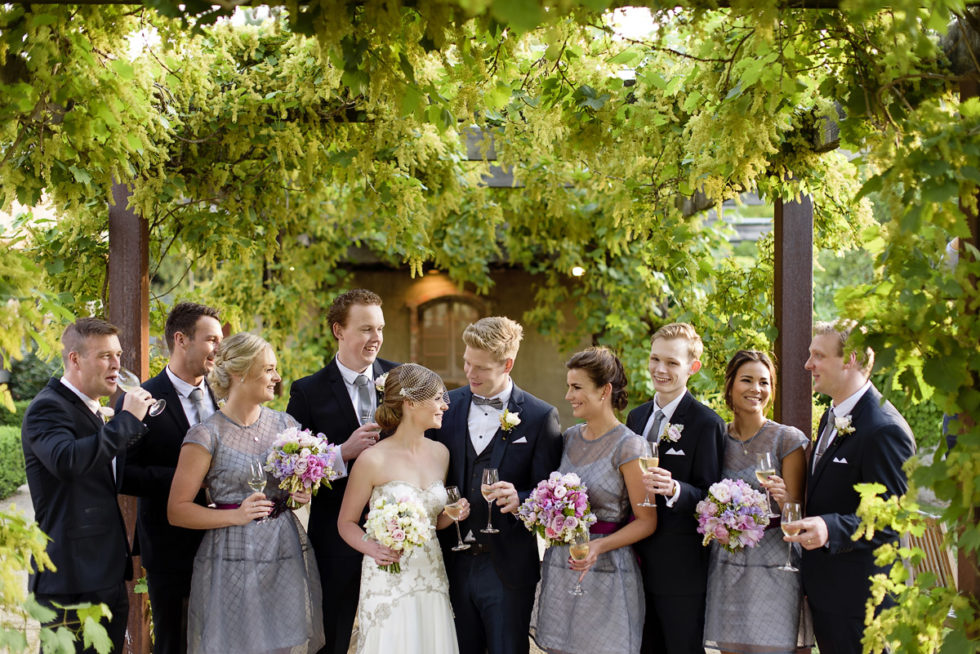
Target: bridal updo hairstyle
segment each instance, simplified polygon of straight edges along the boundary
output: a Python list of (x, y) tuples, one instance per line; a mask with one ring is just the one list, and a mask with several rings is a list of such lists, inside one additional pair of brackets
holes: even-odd
[(582, 369), (598, 388), (608, 383), (612, 386), (611, 402), (613, 409), (618, 411), (626, 408), (628, 401), (627, 385), (628, 381), (621, 361), (607, 347), (591, 347), (572, 356), (566, 364), (566, 369)]
[(403, 405), (405, 401), (422, 402), (433, 398), (445, 392), (445, 386), (439, 375), (421, 365), (408, 363), (398, 366), (387, 373), (384, 390), (384, 397), (375, 414), (375, 420), (380, 426), (383, 433), (389, 434), (395, 431), (403, 418)]
[(263, 352), (272, 350), (269, 343), (257, 335), (247, 332), (241, 332), (221, 341), (215, 356), (214, 367), (208, 375), (208, 381), (217, 399), (224, 399), (228, 397), (232, 378), (245, 378), (258, 356)]
[(755, 350), (739, 350), (728, 363), (725, 374), (724, 391), (724, 400), (729, 409), (734, 410), (732, 396), (732, 389), (739, 370), (745, 364), (751, 362), (759, 362), (768, 369), (770, 376), (770, 391), (769, 402), (771, 403), (775, 395), (776, 377), (775, 365), (766, 353)]

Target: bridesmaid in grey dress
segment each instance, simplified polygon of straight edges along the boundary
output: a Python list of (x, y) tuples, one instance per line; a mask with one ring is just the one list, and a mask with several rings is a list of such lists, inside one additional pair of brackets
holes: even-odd
[[(190, 430), (184, 440), (168, 503), (168, 518), (173, 525), (207, 530), (195, 557), (188, 611), (188, 652), (206, 654), (312, 654), (324, 645), (319, 577), (311, 546), (298, 519), (285, 507), (289, 494), (279, 489), (277, 480), (268, 475), (264, 494), (249, 489), (250, 465), (255, 458), (264, 461), (279, 432), (299, 424), (289, 415), (260, 406), (274, 397), (274, 385), (280, 381), (272, 348), (261, 337), (241, 332), (222, 342), (208, 380), (217, 397), (228, 399), (219, 411)], [(207, 508), (193, 502), (203, 483), (209, 489), (215, 505)], [(294, 501), (309, 502), (309, 493), (292, 493)]]
[[(705, 645), (726, 652), (795, 652), (814, 643), (805, 607), (799, 573), (782, 570), (788, 551), (776, 519), (772, 521), (763, 538), (756, 547), (730, 554), (715, 543), (711, 545), (706, 607)], [(772, 508), (777, 514), (784, 502), (801, 502), (805, 478), (805, 446), (808, 440), (798, 429), (767, 420), (765, 413), (774, 392), (775, 369), (769, 357), (763, 352), (740, 350), (728, 363), (725, 378), (725, 401), (735, 416), (728, 426), (722, 477), (742, 480), (759, 490), (766, 491), (755, 477), (757, 457), (762, 453), (770, 452), (777, 471), (765, 485), (770, 489), (774, 502)], [(799, 550), (795, 549), (792, 556), (798, 567)]]
[[(578, 474), (587, 488), (591, 508), (599, 520), (592, 528), (589, 557), (582, 561), (572, 561), (567, 546), (552, 546), (545, 553), (542, 576), (532, 619), (532, 634), (540, 648), (552, 653), (613, 654), (639, 652), (645, 611), (640, 570), (630, 545), (652, 534), (656, 528), (656, 508), (638, 506), (645, 494), (638, 458), (644, 451), (644, 440), (618, 421), (615, 411), (625, 409), (627, 380), (621, 362), (607, 348), (590, 348), (573, 356), (568, 362), (566, 401), (570, 402), (575, 417), (586, 421), (567, 430), (560, 472)], [(579, 580), (585, 593), (574, 597), (570, 592)], [(632, 513), (637, 519), (629, 522)]]

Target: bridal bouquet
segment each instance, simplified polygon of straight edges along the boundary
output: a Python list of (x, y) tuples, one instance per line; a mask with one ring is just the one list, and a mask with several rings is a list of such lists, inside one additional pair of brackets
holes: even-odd
[[(430, 521), (422, 507), (418, 503), (406, 498), (397, 501), (381, 496), (371, 503), (365, 524), (365, 538), (371, 538), (383, 545), (399, 552), (405, 553), (429, 540), (431, 536)], [(398, 574), (401, 570), (400, 562), (378, 567), (384, 570)]]
[(576, 532), (587, 531), (590, 525), (596, 522), (596, 516), (591, 512), (586, 488), (577, 474), (573, 473), (563, 474), (557, 471), (551, 473), (548, 479), (541, 481), (519, 508), (518, 517), (529, 531), (536, 533), (546, 540), (548, 546), (569, 544)]
[(340, 455), (340, 446), (329, 443), (323, 434), (313, 435), (310, 430), (302, 430), (296, 427), (291, 427), (278, 434), (266, 461), (265, 470), (281, 481), (278, 488), (291, 492), (305, 491), (315, 495), (322, 484), (331, 489), (330, 481), (337, 479), (340, 475), (334, 467)]
[(766, 496), (742, 480), (724, 479), (710, 486), (707, 498), (697, 503), (698, 533), (705, 535), (702, 544), (706, 546), (713, 539), (728, 551), (734, 553), (745, 547), (753, 547), (759, 543), (769, 522)]

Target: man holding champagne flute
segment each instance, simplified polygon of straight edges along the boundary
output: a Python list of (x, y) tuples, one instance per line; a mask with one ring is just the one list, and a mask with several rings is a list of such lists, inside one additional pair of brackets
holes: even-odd
[[(469, 385), (451, 391), (449, 407), (434, 438), (447, 446), (451, 454), (446, 483), (456, 484), (470, 505), (470, 517), (458, 523), (465, 542), (453, 546), (450, 530), (440, 532), (445, 557), (460, 652), (488, 652), (492, 654), (528, 653), (529, 649), (528, 631), (536, 586), (540, 573), (536, 539), (513, 514), (537, 483), (559, 467), (562, 443), (556, 409), (514, 385), (510, 377), (524, 330), (517, 322), (504, 317), (488, 317), (468, 326), (464, 332), (464, 369)], [(492, 511), (494, 502), (500, 513)]]

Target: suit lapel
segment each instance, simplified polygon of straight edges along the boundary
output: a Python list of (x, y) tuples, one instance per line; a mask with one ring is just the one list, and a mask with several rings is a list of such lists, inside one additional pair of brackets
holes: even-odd
[(472, 394), (468, 386), (461, 387), (460, 399), (451, 406), (450, 410), (452, 414), (450, 418), (452, 434), (450, 442), (450, 460), (458, 462), (456, 466), (457, 488), (466, 489), (465, 471), (466, 467), (466, 443), (469, 437), (468, 428), (468, 414), (471, 402)]
[[(507, 448), (512, 440), (517, 437), (515, 433), (519, 430), (519, 426), (505, 433), (499, 426), (494, 437), (494, 448), (491, 454), (491, 467), (499, 469), (506, 452)], [(514, 384), (508, 404), (507, 410), (513, 413), (521, 413), (523, 410), (524, 398), (524, 394), (522, 390)]]
[(336, 400), (341, 408), (343, 414), (346, 418), (347, 423), (359, 426), (360, 422), (357, 416), (348, 391), (346, 384), (334, 358), (328, 366), (330, 391), (334, 394)]
[(655, 402), (650, 401), (638, 408), (636, 414), (636, 421), (633, 426), (633, 431), (643, 437), (643, 431), (650, 417), (654, 410)]
[(380, 362), (376, 359), (372, 365), (373, 377), (373, 382), (375, 386), (376, 406), (380, 406), (383, 401), (383, 395), (382, 391), (378, 389), (377, 382), (380, 377), (386, 374)]
[[(162, 388), (160, 395), (160, 399), (166, 400), (166, 406), (164, 410), (168, 413), (184, 434), (190, 429), (190, 423), (184, 411), (180, 396), (166, 372), (166, 370), (160, 373)], [(207, 391), (211, 393), (209, 386)]]
[(55, 391), (71, 403), (77, 413), (97, 429), (101, 429), (104, 423), (101, 418), (93, 413), (81, 398), (59, 380), (53, 379), (49, 384)]

